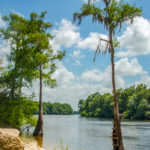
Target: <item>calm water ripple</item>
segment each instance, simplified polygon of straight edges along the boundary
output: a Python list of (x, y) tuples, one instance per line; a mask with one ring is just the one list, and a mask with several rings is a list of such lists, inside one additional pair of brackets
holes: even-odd
[[(51, 147), (56, 147), (54, 146), (59, 145), (61, 138), (64, 144), (69, 146), (69, 150), (81, 150), (79, 149), (86, 150), (112, 150), (112, 139), (110, 138), (112, 131), (112, 120), (106, 120), (95, 118), (89, 118), (81, 117), (77, 115), (66, 116), (60, 115), (51, 115), (47, 116), (44, 116), (44, 129), (43, 146), (49, 150), (51, 150)], [(150, 122), (136, 121), (126, 121), (122, 122), (122, 128), (124, 143), (126, 150), (150, 150)]]

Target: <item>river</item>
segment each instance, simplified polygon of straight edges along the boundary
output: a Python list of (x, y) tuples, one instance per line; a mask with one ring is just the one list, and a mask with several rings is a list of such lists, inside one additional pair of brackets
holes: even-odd
[[(44, 118), (44, 128), (43, 147), (44, 147), (48, 150), (52, 150), (52, 147), (57, 147), (62, 141), (64, 145), (69, 145), (69, 150), (112, 150), (112, 139), (110, 138), (112, 131), (112, 120), (107, 120), (96, 118), (89, 118), (81, 117), (78, 115), (70, 115), (66, 116), (62, 115), (45, 115)], [(150, 122), (140, 121), (122, 121), (122, 130), (124, 143), (126, 150), (150, 150)]]

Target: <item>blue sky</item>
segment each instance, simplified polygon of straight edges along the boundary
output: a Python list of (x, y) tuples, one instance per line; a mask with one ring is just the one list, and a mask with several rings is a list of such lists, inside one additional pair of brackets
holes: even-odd
[[(11, 12), (16, 13), (25, 17), (28, 18), (30, 13), (33, 12), (39, 13), (42, 11), (47, 11), (47, 14), (45, 20), (53, 24), (53, 26), (49, 32), (54, 36), (53, 41), (50, 41), (54, 49), (59, 49), (66, 50), (66, 55), (62, 62), (57, 62), (58, 69), (53, 75), (57, 80), (58, 86), (54, 89), (44, 86), (43, 91), (43, 100), (52, 102), (57, 101), (64, 103), (65, 102), (70, 103), (74, 109), (77, 109), (78, 99), (84, 99), (90, 94), (97, 92), (103, 93), (107, 92), (111, 92), (111, 79), (110, 56), (109, 54), (105, 55), (100, 55), (97, 59), (95, 63), (93, 63), (93, 58), (94, 54), (99, 38), (103, 38), (107, 39), (107, 34), (103, 27), (97, 23), (93, 24), (90, 17), (84, 19), (81, 25), (79, 27), (76, 22), (76, 24), (72, 24), (73, 16), (73, 12), (79, 12), (81, 5), (87, 0), (21, 0), (7, 0), (3, 1), (1, 0), (0, 5), (0, 15), (7, 15)], [(125, 88), (130, 86), (134, 84), (144, 83), (150, 86), (150, 69), (149, 65), (150, 55), (150, 15), (149, 11), (150, 1), (148, 0), (125, 0), (125, 1), (133, 4), (134, 2), (138, 7), (142, 7), (143, 11), (142, 17), (137, 17), (132, 25), (127, 22), (123, 27), (122, 31), (116, 35), (116, 36), (120, 42), (120, 48), (116, 52), (115, 56), (116, 70), (116, 78), (117, 88)], [(2, 57), (9, 53), (9, 46), (5, 42), (1, 40), (0, 43), (0, 52)], [(38, 82), (35, 82), (32, 89), (23, 89), (29, 94), (33, 91), (35, 92), (38, 99)], [(6, 26), (4, 22), (0, 19), (0, 26), (2, 27)], [(4, 64), (6, 64), (6, 60), (4, 58)]]

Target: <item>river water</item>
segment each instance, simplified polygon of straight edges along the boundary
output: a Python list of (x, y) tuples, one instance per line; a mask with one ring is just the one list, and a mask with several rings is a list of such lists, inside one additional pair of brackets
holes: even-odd
[[(44, 146), (47, 150), (51, 150), (53, 146), (54, 147), (59, 146), (62, 141), (64, 145), (68, 145), (69, 146), (69, 150), (113, 150), (112, 145), (112, 139), (110, 138), (112, 131), (112, 120), (105, 120), (97, 118), (89, 118), (81, 117), (78, 115), (72, 115), (68, 116), (60, 115), (50, 115), (46, 116), (45, 114), (44, 119), (44, 127), (43, 148)], [(126, 150), (150, 150), (150, 122), (138, 121), (122, 121), (122, 130), (124, 143)]]

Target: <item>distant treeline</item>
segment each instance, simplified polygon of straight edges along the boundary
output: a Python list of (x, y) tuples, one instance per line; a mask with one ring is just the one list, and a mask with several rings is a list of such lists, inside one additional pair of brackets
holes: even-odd
[[(13, 100), (1, 99), (1, 94), (0, 96), (0, 127), (12, 127), (20, 129), (21, 126), (25, 124), (30, 124), (34, 126), (36, 123), (36, 119), (34, 116), (34, 114), (38, 114), (38, 102), (25, 98), (21, 98), (20, 100)], [(43, 103), (43, 113), (46, 115), (54, 114), (59, 115), (69, 115), (73, 114), (73, 110), (71, 106), (68, 104), (61, 104), (57, 102), (56, 103), (44, 102)]]
[[(145, 119), (149, 120), (150, 118), (150, 90), (146, 85), (140, 84), (137, 86), (132, 86), (126, 89), (118, 89), (117, 91), (118, 95), (119, 111), (122, 115), (123, 114), (125, 119)], [(108, 93), (102, 95), (98, 93), (97, 93), (90, 95), (84, 100), (81, 99), (78, 104), (79, 110), (80, 115), (83, 116), (98, 117), (109, 118), (113, 118), (113, 99), (112, 94)]]
[(43, 111), (44, 115), (48, 115), (52, 114), (59, 115), (69, 115), (73, 114), (73, 110), (71, 106), (69, 106), (71, 105), (66, 103), (62, 104), (58, 102), (53, 103), (47, 102), (43, 102)]
[[(9, 98), (9, 95), (6, 89), (0, 87), (0, 127), (9, 127), (16, 128), (20, 129), (20, 127), (26, 124), (30, 124), (31, 126), (35, 126), (37, 122), (37, 118), (35, 116), (38, 112), (38, 108), (39, 102), (37, 101), (33, 101), (33, 97), (35, 96), (27, 97), (20, 97), (16, 94), (13, 100)], [(71, 106), (68, 104), (61, 104), (57, 102), (56, 103), (44, 102), (43, 103), (43, 113), (46, 114), (55, 114), (60, 115), (58, 114), (67, 115), (73, 114), (73, 110)]]

